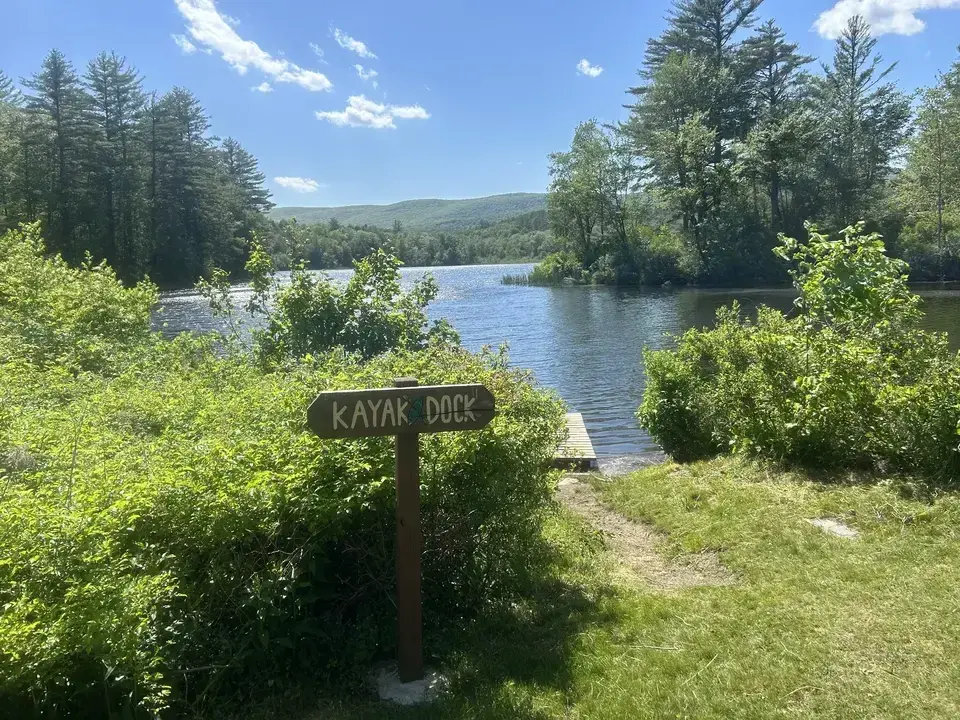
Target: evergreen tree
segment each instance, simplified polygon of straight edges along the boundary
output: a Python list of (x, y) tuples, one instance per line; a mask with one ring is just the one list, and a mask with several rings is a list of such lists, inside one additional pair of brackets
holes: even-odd
[(845, 226), (868, 216), (891, 173), (892, 162), (906, 139), (910, 117), (910, 99), (891, 83), (885, 81), (895, 67), (895, 63), (884, 68), (881, 56), (873, 52), (877, 43), (863, 17), (853, 16), (836, 42), (833, 63), (823, 67), (824, 75), (815, 82), (817, 118), (823, 127), (822, 141), (818, 145), (819, 152), (817, 170), (823, 193), (824, 216), (836, 226)]
[(50, 249), (60, 251), (69, 260), (77, 261), (83, 256), (78, 236), (79, 227), (87, 218), (88, 198), (84, 174), (84, 154), (91, 138), (88, 114), (88, 99), (84, 93), (78, 77), (71, 64), (59, 50), (52, 50), (44, 59), (41, 70), (23, 84), (34, 93), (27, 97), (27, 106), (39, 123), (47, 128), (50, 136), (49, 150), (52, 173), (43, 201), (45, 206), (43, 210)]
[[(797, 177), (797, 170), (806, 166), (809, 151), (816, 143), (816, 119), (803, 107), (809, 81), (800, 68), (813, 61), (812, 57), (801, 55), (797, 52), (798, 44), (786, 42), (784, 31), (771, 20), (766, 22), (744, 44), (745, 54), (756, 71), (754, 86), (754, 105), (755, 123), (740, 151), (739, 161), (744, 174), (753, 181), (763, 184), (768, 199), (772, 229), (777, 232), (785, 229), (783, 191), (785, 176)], [(799, 231), (803, 218), (794, 216), (791, 232)], [(799, 183), (788, 183), (792, 200)]]
[(905, 239), (910, 248), (910, 262), (919, 270), (943, 280), (947, 277), (948, 270), (956, 260), (957, 248), (960, 243), (960, 82), (960, 61), (949, 73), (940, 77), (936, 86), (926, 91), (917, 114), (916, 133), (909, 145), (908, 162), (897, 183), (897, 204), (902, 208), (907, 220)]
[(184, 88), (174, 88), (154, 104), (150, 131), (154, 140), (153, 145), (155, 169), (153, 205), (156, 213), (157, 234), (154, 240), (152, 275), (164, 284), (178, 284), (185, 277), (200, 277), (208, 266), (209, 248), (218, 243), (202, 233), (207, 227), (203, 193), (213, 191), (208, 164), (212, 154), (211, 141), (205, 136), (210, 123), (195, 97)]
[(721, 216), (727, 213), (724, 205), (739, 208), (742, 189), (736, 186), (737, 142), (744, 140), (755, 122), (753, 91), (756, 73), (755, 58), (740, 35), (753, 25), (761, 0), (676, 0), (668, 19), (668, 27), (660, 37), (649, 40), (641, 76), (646, 84), (629, 90), (637, 99), (624, 129), (642, 160), (641, 167), (651, 178), (676, 216), (682, 221), (684, 236), (705, 268), (715, 253), (730, 253), (733, 238)]
[(648, 41), (644, 62), (648, 74), (653, 75), (673, 53), (696, 55), (707, 58), (717, 67), (730, 66), (737, 61), (739, 43), (734, 39), (738, 31), (751, 27), (762, 0), (674, 0), (672, 8), (667, 17), (668, 27), (661, 36)]
[[(697, 99), (690, 112), (703, 112), (706, 125), (715, 131), (713, 163), (719, 167), (723, 161), (725, 141), (744, 137), (749, 127), (749, 95), (754, 69), (737, 34), (751, 27), (762, 0), (676, 0), (668, 17), (668, 27), (662, 35), (648, 41), (645, 60), (646, 77), (651, 78), (673, 56), (693, 56), (703, 61), (704, 74), (699, 78)], [(634, 88), (633, 92), (642, 97), (643, 88)]]
[(240, 192), (244, 207), (267, 213), (274, 205), (270, 200), (270, 193), (264, 186), (266, 178), (264, 174), (259, 171), (256, 159), (235, 140), (228, 137), (221, 143), (221, 150), (227, 174), (233, 185)]
[(15, 86), (13, 80), (0, 69), (0, 103), (9, 106), (19, 106), (22, 101), (20, 93)]
[(135, 265), (137, 229), (136, 224), (140, 157), (135, 140), (136, 129), (145, 100), (139, 75), (136, 70), (127, 66), (125, 59), (113, 54), (102, 53), (89, 64), (85, 78), (90, 101), (92, 123), (96, 131), (96, 143), (93, 147), (95, 158), (93, 165), (94, 192), (101, 250), (100, 254), (122, 275), (129, 275)]
[(252, 234), (266, 229), (265, 213), (273, 206), (255, 159), (232, 138), (218, 145), (209, 134), (209, 122), (198, 102), (188, 91), (178, 87), (161, 97), (145, 95), (138, 72), (115, 53), (102, 53), (89, 63), (81, 80), (59, 50), (49, 53), (40, 71), (23, 83), (31, 91), (24, 104), (11, 81), (0, 72), (0, 230), (24, 221), (43, 220), (46, 247), (77, 263), (89, 252), (95, 260), (106, 259), (126, 281), (135, 281), (148, 271), (158, 283), (173, 286), (190, 285), (216, 265), (235, 272), (243, 268)]
[(11, 79), (0, 69), (0, 234), (14, 224), (16, 217), (15, 187), (16, 177), (15, 169), (18, 149), (17, 132), (18, 123), (21, 112), (19, 108), (20, 97)]

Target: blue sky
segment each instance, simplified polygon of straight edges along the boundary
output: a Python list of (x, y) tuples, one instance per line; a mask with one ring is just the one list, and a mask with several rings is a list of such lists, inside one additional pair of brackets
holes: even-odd
[[(610, 122), (624, 117), (625, 88), (635, 83), (646, 40), (662, 31), (669, 0), (612, 0), (598, 4), (557, 0), (339, 0), (14, 0), (4, 9), (8, 29), (0, 46), (0, 69), (16, 78), (34, 73), (49, 48), (58, 47), (81, 69), (101, 49), (125, 55), (144, 74), (146, 88), (164, 91), (179, 84), (194, 92), (211, 117), (213, 133), (233, 136), (256, 155), (279, 205), (331, 205), (392, 202), (421, 197), (461, 198), (517, 191), (543, 192), (548, 182), (546, 154), (568, 146), (575, 124), (592, 116)], [(827, 60), (833, 52), (831, 36), (854, 11), (866, 15), (880, 36), (879, 48), (886, 59), (900, 61), (894, 78), (908, 90), (928, 84), (954, 61), (960, 35), (960, 0), (765, 0), (759, 17), (774, 17), (803, 51)]]

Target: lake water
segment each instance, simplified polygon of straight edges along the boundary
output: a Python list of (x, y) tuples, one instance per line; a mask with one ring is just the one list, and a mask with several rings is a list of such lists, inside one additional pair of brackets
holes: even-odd
[[(447, 318), (459, 332), (464, 345), (472, 350), (508, 342), (512, 364), (532, 369), (539, 383), (557, 390), (573, 411), (582, 412), (598, 455), (609, 457), (655, 451), (656, 445), (633, 418), (644, 389), (643, 347), (658, 348), (670, 345), (668, 334), (678, 334), (689, 328), (711, 325), (717, 308), (737, 299), (748, 313), (762, 303), (788, 311), (795, 295), (788, 289), (715, 290), (686, 288), (665, 290), (582, 287), (549, 288), (500, 285), (502, 275), (529, 272), (533, 265), (491, 265), (462, 267), (406, 268), (402, 270), (404, 285), (431, 271), (441, 290), (429, 311), (432, 318)], [(191, 290), (163, 294), (161, 315), (165, 333), (218, 329), (220, 323), (211, 316), (205, 301)], [(955, 345), (960, 343), (960, 289), (929, 286), (918, 290), (923, 297), (927, 328), (947, 331)], [(237, 304), (243, 304), (247, 289), (239, 285), (234, 291)], [(342, 282), (352, 271), (338, 270), (327, 273)]]

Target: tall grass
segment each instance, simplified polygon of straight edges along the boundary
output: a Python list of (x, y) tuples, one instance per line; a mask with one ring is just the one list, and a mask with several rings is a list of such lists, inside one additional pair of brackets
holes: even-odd
[(530, 276), (524, 272), (519, 274), (507, 274), (501, 277), (501, 284), (506, 285), (530, 285)]

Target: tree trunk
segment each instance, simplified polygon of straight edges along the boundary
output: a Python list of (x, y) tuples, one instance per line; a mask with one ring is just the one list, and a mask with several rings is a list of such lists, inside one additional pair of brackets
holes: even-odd
[(770, 189), (771, 218), (774, 231), (779, 232), (782, 228), (783, 221), (780, 206), (780, 182), (779, 173), (774, 171), (771, 178)]

